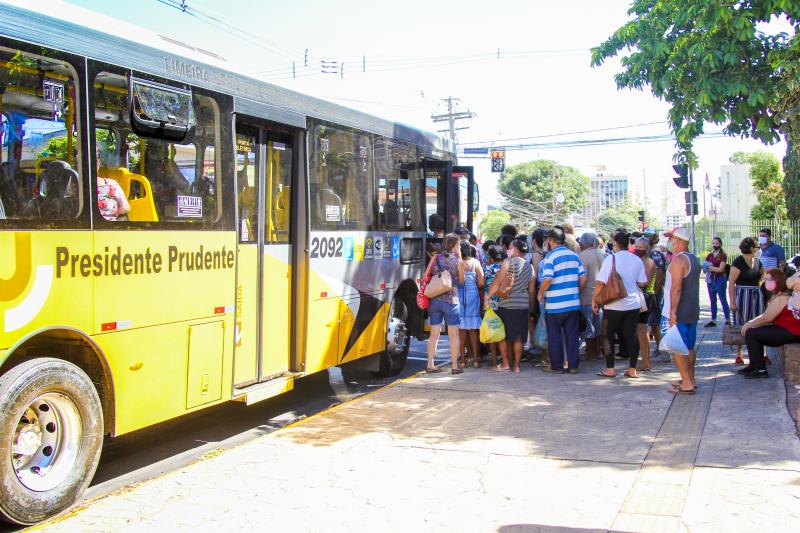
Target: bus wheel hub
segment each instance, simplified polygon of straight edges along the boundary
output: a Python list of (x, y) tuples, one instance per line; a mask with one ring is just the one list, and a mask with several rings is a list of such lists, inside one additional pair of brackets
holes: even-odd
[(389, 323), (387, 333), (387, 352), (394, 354), (398, 354), (403, 352), (408, 341), (406, 326), (404, 322), (396, 318), (392, 318)]
[(38, 424), (30, 424), (30, 423), (23, 426), (19, 429), (17, 437), (15, 441), (13, 449), (14, 453), (26, 456), (31, 456), (35, 454), (42, 444), (42, 434)]

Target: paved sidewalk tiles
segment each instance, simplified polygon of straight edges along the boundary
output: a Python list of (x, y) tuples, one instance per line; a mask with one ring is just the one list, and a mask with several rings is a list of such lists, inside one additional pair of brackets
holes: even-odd
[(783, 385), (779, 376), (768, 380), (744, 380), (733, 374), (732, 358), (718, 342), (720, 329), (703, 331), (698, 362), (699, 389), (695, 395), (674, 397), (667, 388), (676, 375), (671, 365), (657, 365), (640, 379), (602, 379), (593, 375), (603, 364), (584, 362), (578, 375), (548, 375), (527, 365), (521, 375), (472, 368), (457, 376), (446, 373), (419, 376), (353, 401), (164, 476), (100, 499), (44, 526), (45, 531), (154, 531), (268, 529), (283, 531), (666, 531), (800, 531), (800, 446), (784, 404)]

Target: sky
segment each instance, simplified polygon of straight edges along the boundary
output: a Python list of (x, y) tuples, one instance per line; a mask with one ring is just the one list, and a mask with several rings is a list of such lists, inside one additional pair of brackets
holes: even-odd
[[(668, 134), (667, 106), (648, 91), (617, 91), (613, 77), (620, 67), (617, 59), (592, 69), (589, 51), (628, 20), (629, 0), (496, 0), (492, 2), (456, 0), (385, 2), (370, 0), (297, 0), (293, 2), (266, 0), (185, 0), (188, 6), (217, 19), (214, 26), (170, 6), (177, 0), (68, 0), (73, 3), (214, 52), (227, 58), (233, 70), (383, 117), (434, 131), (446, 125), (432, 122), (431, 115), (446, 109), (442, 98), (459, 97), (463, 109), (477, 114), (472, 120), (459, 121), (458, 142), (465, 146), (516, 144), (520, 142), (560, 141)], [(553, 148), (507, 152), (507, 165), (543, 158), (574, 166), (590, 176), (594, 165), (605, 165), (607, 173), (629, 175), (636, 196), (646, 191), (648, 211), (673, 210), (683, 205), (683, 192), (671, 183), (674, 142), (659, 142), (572, 148)], [(737, 151), (767, 150), (782, 158), (786, 145), (765, 146), (757, 141), (725, 137), (697, 140), (699, 167), (694, 174), (698, 191), (708, 173), (712, 189), (731, 154)], [(499, 174), (491, 174), (489, 159), (462, 159), (461, 164), (474, 164), (484, 206), (497, 200), (495, 189)], [(321, 73), (321, 60), (336, 62), (336, 73)], [(550, 137), (556, 134), (632, 126), (641, 126)], [(543, 137), (520, 141), (501, 141), (520, 137)], [(706, 132), (718, 131), (722, 127), (707, 125)], [(296, 78), (290, 73), (294, 61)]]

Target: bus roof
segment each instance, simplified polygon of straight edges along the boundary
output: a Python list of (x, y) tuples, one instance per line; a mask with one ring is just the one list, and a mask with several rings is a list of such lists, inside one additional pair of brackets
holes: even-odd
[(384, 119), (265, 82), (237, 72), (237, 66), (220, 55), (95, 12), (57, 0), (42, 2), (34, 0), (1, 0), (0, 5), (0, 35), (159, 76), (183, 82), (233, 96), (235, 111), (298, 127), (305, 128), (307, 117), (328, 121), (416, 144), (430, 157), (449, 160), (455, 153), (450, 140), (434, 133)]

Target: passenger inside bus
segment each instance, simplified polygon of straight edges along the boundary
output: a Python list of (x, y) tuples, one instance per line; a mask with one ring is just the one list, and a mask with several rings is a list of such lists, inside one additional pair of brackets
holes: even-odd
[(100, 176), (100, 155), (98, 151), (96, 160), (97, 180), (97, 195), (98, 207), (102, 216), (107, 220), (113, 221), (122, 220), (127, 220), (127, 215), (130, 211), (130, 205), (122, 188), (116, 180), (109, 178)]

